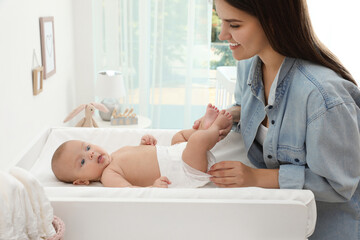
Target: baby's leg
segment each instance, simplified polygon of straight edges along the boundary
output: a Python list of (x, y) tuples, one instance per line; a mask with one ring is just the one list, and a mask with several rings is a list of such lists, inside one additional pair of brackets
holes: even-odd
[[(200, 125), (199, 128), (200, 129), (202, 130), (207, 129), (210, 127), (217, 117), (219, 113), (219, 111), (216, 107), (211, 104), (208, 104), (206, 112)], [(185, 129), (187, 130), (182, 130), (178, 132), (174, 135), (172, 139), (171, 144), (172, 145), (182, 142), (187, 142), (190, 137), (196, 130), (197, 129)]]
[(183, 142), (187, 142), (190, 136), (196, 131), (198, 130), (192, 129), (185, 129), (187, 130), (182, 130), (178, 132), (174, 135), (172, 139), (171, 144), (172, 145)]
[(226, 128), (230, 125), (232, 125), (232, 119), (231, 114), (223, 110), (218, 114), (218, 115), (215, 121), (208, 129), (204, 130), (197, 130), (189, 137), (187, 145), (183, 152), (182, 157), (183, 161), (192, 167), (203, 172), (207, 172), (208, 164), (207, 155), (207, 151), (211, 150), (219, 140), (219, 130)]

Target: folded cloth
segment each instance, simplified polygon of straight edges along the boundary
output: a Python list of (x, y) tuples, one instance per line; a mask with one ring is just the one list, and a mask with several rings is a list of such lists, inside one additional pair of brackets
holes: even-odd
[(52, 225), (53, 217), (53, 210), (48, 199), (47, 198), (42, 187), (39, 183), (30, 173), (23, 169), (15, 167), (10, 170), (11, 173), (0, 171), (0, 239), (5, 239), (9, 240), (16, 239), (42, 239), (50, 237), (56, 233)]
[(27, 193), (24, 187), (17, 179), (13, 177), (9, 174), (4, 172), (0, 172), (0, 239), (10, 239), (8, 240), (17, 239), (34, 239), (36, 236), (36, 217), (32, 211), (31, 204)]

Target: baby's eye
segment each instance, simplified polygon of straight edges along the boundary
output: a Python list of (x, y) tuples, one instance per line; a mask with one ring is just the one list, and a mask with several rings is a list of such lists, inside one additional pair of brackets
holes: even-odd
[(89, 151), (90, 150), (90, 146), (89, 144), (86, 148), (86, 151)]
[(85, 162), (85, 160), (83, 158), (81, 161), (81, 166), (83, 166)]

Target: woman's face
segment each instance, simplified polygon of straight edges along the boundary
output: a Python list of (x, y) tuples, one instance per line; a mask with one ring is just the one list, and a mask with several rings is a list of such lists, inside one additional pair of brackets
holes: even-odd
[(219, 17), (222, 21), (221, 30), (219, 37), (220, 40), (227, 40), (230, 44), (229, 46), (232, 51), (233, 57), (237, 60), (241, 60), (250, 58), (256, 55), (261, 56), (267, 50), (265, 49), (271, 48), (269, 43), (263, 30), (257, 18), (249, 14), (230, 5), (224, 0), (216, 0), (215, 3), (217, 13)]

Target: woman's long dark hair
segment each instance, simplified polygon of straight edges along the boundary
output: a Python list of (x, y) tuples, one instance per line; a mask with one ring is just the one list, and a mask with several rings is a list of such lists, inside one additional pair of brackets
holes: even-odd
[(322, 65), (331, 69), (337, 73), (342, 77), (352, 82), (356, 85), (356, 82), (350, 73), (341, 63), (334, 54), (323, 45), (317, 37), (313, 30), (311, 23), (307, 6), (306, 0), (272, 0), (268, 1), (264, 0), (224, 0), (230, 5), (258, 18), (259, 21), (273, 49), (284, 56), (303, 59)]

